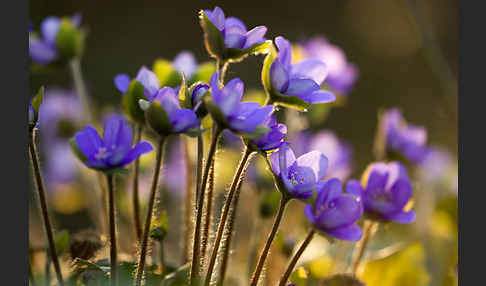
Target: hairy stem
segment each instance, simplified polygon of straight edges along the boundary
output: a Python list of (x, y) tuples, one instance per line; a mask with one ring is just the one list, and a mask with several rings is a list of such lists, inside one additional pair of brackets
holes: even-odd
[[(133, 211), (133, 216), (134, 224), (137, 240), (140, 241), (142, 233), (140, 218), (139, 190), (139, 186), (138, 182), (139, 180), (139, 176), (140, 162), (138, 157), (134, 163), (133, 189), (132, 197)], [(143, 130), (143, 126), (141, 124), (136, 127), (135, 144), (138, 144), (141, 140)]]
[(223, 236), (224, 229), (227, 219), (229, 210), (231, 205), (232, 199), (239, 183), (239, 182), (247, 167), (248, 160), (253, 151), (246, 146), (236, 172), (234, 176), (222, 211), (217, 233), (210, 259), (204, 285), (209, 285), (216, 260), (219, 248), (220, 243)]
[(35, 178), (39, 199), (40, 207), (44, 224), (45, 231), (46, 233), (49, 251), (49, 254), (53, 262), (57, 278), (59, 285), (63, 286), (64, 284), (60, 267), (59, 261), (55, 247), (54, 236), (52, 227), (48, 211), (47, 201), (46, 197), (44, 184), (43, 179), (41, 173), (39, 159), (37, 151), (35, 144), (35, 128), (29, 135), (29, 150), (30, 156)]
[(192, 258), (191, 265), (191, 285), (196, 285), (198, 282), (200, 274), (200, 247), (199, 249), (201, 239), (200, 235), (204, 201), (206, 185), (208, 181), (210, 167), (214, 158), (216, 151), (218, 141), (222, 131), (216, 124), (213, 130), (211, 144), (209, 148), (207, 160), (204, 170), (197, 203), (197, 207), (196, 222), (194, 230), (194, 237)]
[(204, 221), (203, 226), (203, 230), (201, 242), (201, 265), (205, 266), (204, 264), (209, 236), (209, 232), (212, 219), (212, 211), (214, 196), (214, 174), (215, 176), (214, 169), (215, 161), (213, 160), (211, 164), (209, 176), (208, 181), (207, 199), (205, 216), (203, 216)]
[(89, 102), (84, 81), (82, 75), (81, 66), (79, 58), (76, 57), (71, 60), (69, 64), (73, 79), (76, 92), (77, 95), (80, 99), (85, 117), (86, 122), (92, 122), (93, 118), (90, 109)]
[(238, 182), (234, 196), (233, 205), (230, 215), (228, 224), (227, 229), (227, 235), (222, 247), (222, 251), (223, 253), (221, 262), (220, 273), (217, 285), (222, 286), (224, 282), (224, 279), (226, 274), (227, 266), (229, 255), (231, 248), (231, 244), (234, 227), (234, 225), (236, 218), (237, 208), (243, 180), (244, 174), (243, 174)]
[(292, 258), (285, 272), (280, 281), (279, 286), (285, 286), (287, 282), (287, 281), (291, 274), (298, 260), (308, 245), (311, 241), (314, 235), (314, 230), (311, 230), (307, 235), (304, 241), (299, 248)]
[(267, 239), (266, 243), (262, 252), (260, 256), (254, 273), (251, 282), (250, 286), (256, 286), (259, 280), (266, 258), (268, 255), (271, 245), (278, 230), (284, 211), (289, 200), (282, 192), (282, 197), (280, 202), (280, 206), (270, 233)]
[(114, 177), (111, 173), (106, 176), (107, 180), (108, 192), (109, 214), (110, 243), (110, 268), (111, 286), (118, 286), (118, 273), (117, 252), (117, 243), (116, 228), (115, 207), (116, 201), (115, 203), (114, 186)]
[(369, 241), (376, 231), (377, 227), (378, 227), (378, 223), (367, 220), (364, 222), (363, 231), (363, 235), (362, 239), (358, 242), (355, 249), (353, 253), (353, 260), (351, 266), (351, 273), (356, 276), (358, 270), (362, 259), (363, 258), (366, 247)]
[[(189, 259), (189, 250), (191, 241), (192, 219), (193, 211), (192, 213), (193, 202), (193, 177), (190, 175), (192, 170), (192, 164), (191, 159), (189, 155), (189, 140), (186, 136), (184, 142), (185, 150), (186, 176), (187, 183), (186, 186), (185, 198), (184, 231), (184, 239), (182, 255), (182, 264), (186, 263)], [(196, 198), (197, 196), (198, 182), (199, 178), (196, 178), (196, 187), (194, 188), (194, 192), (196, 192)], [(200, 175), (200, 170), (196, 170), (196, 177)]]
[(142, 239), (140, 243), (139, 261), (137, 266), (135, 284), (136, 286), (140, 286), (142, 281), (144, 271), (149, 235), (151, 222), (153, 214), (156, 195), (160, 175), (160, 171), (162, 164), (162, 160), (166, 138), (162, 136), (159, 140), (156, 152), (156, 159), (153, 179), (152, 182), (150, 195), (145, 222)]

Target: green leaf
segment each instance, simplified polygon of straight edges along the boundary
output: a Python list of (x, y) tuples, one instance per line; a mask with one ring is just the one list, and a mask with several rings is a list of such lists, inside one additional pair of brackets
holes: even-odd
[(160, 286), (184, 286), (189, 285), (190, 263), (187, 263), (179, 268), (175, 271), (165, 276), (161, 283), (160, 282)]
[(82, 31), (74, 26), (70, 18), (62, 18), (58, 33), (56, 39), (56, 44), (60, 55), (64, 58), (69, 59), (80, 56), (82, 52), (83, 48), (83, 40), (84, 36)]
[(195, 75), (189, 80), (189, 84), (192, 84), (198, 81), (207, 82), (205, 83), (209, 82), (211, 77), (216, 70), (216, 68), (215, 63), (211, 61), (212, 62), (205, 62), (200, 64), (197, 70)]
[(179, 91), (178, 96), (179, 102), (181, 107), (184, 108), (192, 109), (191, 102), (191, 97), (189, 93), (189, 89), (187, 88), (187, 84), (186, 79), (184, 75), (182, 75), (182, 80)]
[(35, 112), (36, 118), (37, 118), (40, 106), (42, 102), (44, 94), (44, 88), (42, 85), (39, 89), (38, 93), (36, 95), (32, 100), (31, 104)]
[(209, 53), (211, 57), (221, 60), (223, 60), (226, 58), (224, 57), (225, 49), (224, 40), (222, 34), (215, 25), (211, 21), (203, 10), (199, 11), (200, 24), (204, 32), (204, 41), (207, 52)]
[(69, 234), (67, 230), (65, 230), (58, 232), (55, 236), (55, 244), (56, 252), (58, 256), (62, 256), (66, 251), (69, 247)]
[(245, 58), (250, 55), (253, 55), (266, 54), (270, 52), (270, 48), (272, 44), (272, 40), (268, 40), (262, 43), (257, 43), (246, 49), (242, 50), (240, 49), (230, 48), (226, 50), (225, 59), (229, 62), (239, 62), (243, 60)]
[(368, 285), (392, 286), (401, 285), (406, 285), (423, 286), (428, 285), (430, 278), (425, 265), (426, 261), (424, 248), (421, 243), (416, 243), (408, 247), (385, 258), (369, 261), (365, 266), (364, 271), (361, 277), (364, 282)]
[(144, 90), (144, 86), (134, 79), (133, 79), (130, 84), (126, 92), (122, 98), (122, 107), (124, 111), (130, 119), (140, 124), (145, 125), (145, 113), (141, 108), (139, 104), (140, 99), (147, 100)]
[(181, 84), (182, 78), (181, 74), (178, 73), (174, 68), (171, 62), (165, 59), (157, 59), (153, 65), (153, 71), (156, 75), (159, 80), (160, 86), (163, 87), (167, 86), (171, 87), (175, 87)]
[(153, 101), (152, 103), (146, 112), (146, 118), (148, 123), (153, 130), (160, 135), (168, 135), (172, 133), (172, 128), (167, 114), (158, 101)]
[(265, 192), (263, 195), (263, 199), (261, 200), (260, 207), (260, 214), (263, 218), (267, 218), (272, 217), (276, 214), (279, 208), (281, 196), (280, 192), (272, 191), (270, 192)]
[(217, 104), (213, 101), (211, 96), (204, 96), (203, 99), (204, 104), (207, 110), (211, 115), (211, 117), (223, 127), (227, 127), (228, 125), (226, 118), (222, 112)]

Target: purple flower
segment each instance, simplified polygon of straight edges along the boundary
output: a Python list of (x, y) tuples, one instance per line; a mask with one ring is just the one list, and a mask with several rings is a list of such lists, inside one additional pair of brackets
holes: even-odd
[(255, 44), (262, 43), (266, 40), (264, 36), (267, 30), (266, 26), (258, 26), (249, 31), (247, 31), (246, 25), (240, 20), (234, 17), (225, 18), (224, 12), (221, 8), (216, 6), (213, 11), (207, 10), (204, 11), (213, 24), (221, 33), (224, 40), (224, 44), (226, 48), (231, 48), (243, 50), (249, 48)]
[(239, 133), (253, 133), (257, 131), (257, 127), (261, 125), (269, 116), (273, 112), (273, 107), (268, 105), (261, 107), (259, 103), (255, 102), (241, 102), (244, 90), (244, 83), (238, 78), (232, 79), (220, 90), (218, 82), (219, 75), (216, 71), (211, 78), (210, 83), (210, 88), (212, 96), (212, 108), (209, 110), (212, 114), (214, 119), (225, 128), (228, 128), (234, 132)]
[(204, 95), (210, 88), (210, 86), (206, 84), (197, 84), (194, 88), (191, 94), (191, 105), (195, 111), (196, 110), (197, 110), (202, 103), (202, 99)]
[(381, 126), (383, 126), (386, 140), (386, 145), (389, 150), (396, 152), (404, 156), (413, 163), (420, 163), (424, 158), (427, 150), (426, 145), (427, 136), (426, 129), (421, 126), (417, 126), (407, 123), (404, 119), (401, 112), (396, 107), (387, 111), (382, 118), (383, 121)]
[(362, 236), (362, 230), (356, 223), (363, 214), (363, 209), (359, 201), (349, 195), (343, 194), (341, 180), (334, 178), (326, 182), (320, 182), (318, 185), (317, 196), (313, 204), (305, 205), (304, 212), (307, 218), (313, 225), (316, 229), (336, 238), (349, 241), (359, 241)]
[(364, 211), (372, 218), (383, 221), (392, 221), (404, 224), (412, 223), (415, 219), (415, 212), (411, 210), (405, 210), (405, 207), (408, 203), (412, 195), (412, 185), (408, 177), (406, 169), (401, 163), (395, 162), (386, 163), (378, 162), (370, 165), (363, 175), (362, 184), (357, 180), (352, 180), (347, 183), (347, 192), (360, 198), (364, 207)]
[(333, 131), (329, 130), (323, 130), (313, 135), (306, 131), (301, 131), (293, 138), (294, 146), (294, 151), (299, 154), (313, 150), (319, 151), (326, 155), (329, 161), (329, 169), (326, 173), (324, 179), (327, 180), (331, 178), (337, 178), (341, 180), (346, 180), (352, 172), (352, 147), (345, 141), (337, 137)]
[(271, 154), (270, 159), (273, 173), (279, 178), (278, 184), (279, 182), (280, 189), (284, 189), (288, 195), (295, 198), (302, 199), (306, 199), (312, 196), (313, 192), (325, 175), (328, 165), (328, 159), (320, 151), (312, 151), (303, 155), (296, 159), (294, 153), (287, 142), (283, 143), (278, 151)]
[[(57, 46), (56, 42), (59, 29), (61, 25), (61, 18), (54, 16), (49, 16), (42, 21), (41, 26), (41, 38), (34, 36), (29, 33), (29, 54), (32, 60), (37, 63), (43, 65), (48, 64), (53, 61), (58, 59), (59, 57)], [(81, 14), (76, 14), (71, 18), (71, 22), (74, 27), (79, 27), (81, 23)]]
[(178, 96), (175, 90), (170, 87), (164, 87), (158, 91), (149, 108), (147, 111), (147, 119), (152, 128), (158, 133), (163, 135), (178, 134), (188, 132), (189, 130), (200, 126), (200, 121), (197, 117), (196, 113), (193, 110), (180, 107)]
[(139, 143), (132, 147), (132, 132), (131, 128), (123, 118), (113, 113), (107, 120), (104, 127), (103, 140), (94, 127), (90, 125), (86, 127), (82, 130), (77, 132), (74, 137), (75, 152), (87, 167), (103, 171), (107, 171), (120, 168), (130, 163), (145, 153), (149, 152), (153, 149), (149, 142), (144, 141)]
[(186, 189), (187, 183), (186, 177), (187, 175), (187, 169), (185, 151), (184, 145), (180, 137), (176, 139), (170, 147), (171, 152), (167, 154), (167, 158), (163, 168), (161, 180), (163, 186), (167, 188), (171, 192), (179, 196), (183, 196)]
[[(151, 70), (144, 66), (142, 66), (139, 71), (135, 79), (135, 80), (141, 84), (144, 88), (145, 95), (149, 101), (152, 101), (155, 97), (160, 88), (159, 81), (156, 75)], [(126, 93), (130, 85), (131, 81), (130, 77), (126, 74), (120, 74), (114, 77), (114, 81), (115, 85), (120, 92)]]
[(196, 72), (198, 67), (196, 59), (193, 53), (188, 51), (183, 51), (176, 55), (176, 56), (173, 61), (172, 64), (175, 70), (181, 74), (185, 74), (183, 75), (188, 79), (192, 78), (192, 77)]
[(344, 94), (348, 93), (353, 87), (357, 79), (359, 73), (357, 67), (353, 64), (347, 61), (346, 56), (342, 49), (330, 43), (322, 36), (317, 36), (305, 41), (300, 44), (306, 57), (313, 59), (317, 59), (327, 64), (328, 74), (324, 82), (327, 85), (333, 90), (339, 93)]
[(319, 60), (314, 59), (304, 60), (291, 65), (292, 50), (289, 41), (280, 36), (274, 40), (278, 49), (278, 54), (275, 61), (271, 64), (269, 77), (271, 88), (281, 95), (286, 96), (295, 96), (308, 103), (325, 103), (335, 101), (335, 95), (328, 91), (321, 89), (320, 85), (326, 77), (328, 72), (326, 64)]
[(282, 139), (286, 136), (287, 132), (287, 128), (285, 124), (278, 123), (275, 116), (271, 115), (265, 120), (262, 125), (268, 127), (270, 130), (263, 135), (257, 138), (250, 141), (255, 145), (262, 151), (268, 151), (273, 150), (278, 148), (283, 144)]

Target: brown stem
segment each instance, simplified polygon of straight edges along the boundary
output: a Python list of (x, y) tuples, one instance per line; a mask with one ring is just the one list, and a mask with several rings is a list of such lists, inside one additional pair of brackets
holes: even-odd
[(245, 147), (243, 154), (236, 172), (232, 182), (222, 211), (217, 233), (210, 259), (204, 285), (209, 285), (216, 260), (219, 248), (220, 243), (223, 236), (224, 229), (227, 219), (228, 214), (234, 194), (236, 190), (240, 180), (247, 166), (248, 160), (253, 152), (249, 147)]
[(106, 176), (107, 180), (108, 190), (109, 216), (110, 241), (110, 268), (111, 286), (118, 286), (118, 273), (117, 252), (117, 247), (116, 228), (115, 207), (116, 201), (115, 203), (114, 186), (114, 177), (111, 173)]
[[(139, 180), (139, 176), (140, 162), (138, 157), (134, 163), (133, 191), (132, 196), (133, 212), (133, 216), (134, 224), (137, 240), (140, 241), (142, 233), (141, 223), (140, 218), (140, 214), (139, 191), (139, 186), (138, 182)], [(141, 140), (143, 130), (143, 126), (140, 124), (136, 127), (135, 144), (138, 144)]]
[(267, 239), (266, 243), (258, 261), (257, 266), (253, 275), (250, 286), (256, 286), (259, 280), (265, 261), (270, 249), (270, 247), (278, 230), (280, 223), (282, 217), (287, 203), (288, 203), (289, 199), (282, 193), (282, 197), (280, 202), (280, 206), (277, 214), (271, 231)]
[(59, 285), (63, 286), (64, 284), (60, 267), (59, 261), (55, 247), (54, 236), (52, 227), (48, 211), (47, 201), (46, 197), (44, 184), (40, 168), (39, 159), (35, 144), (35, 128), (29, 135), (29, 151), (33, 168), (39, 199), (40, 207), (41, 211), (48, 243), (49, 247), (49, 253), (53, 263)]
[[(193, 177), (190, 175), (192, 170), (192, 164), (191, 159), (189, 155), (189, 140), (186, 136), (184, 141), (185, 149), (186, 176), (187, 183), (186, 185), (185, 200), (185, 215), (184, 217), (185, 221), (184, 225), (185, 225), (184, 231), (185, 229), (184, 241), (182, 255), (182, 262), (185, 263), (189, 260), (190, 236), (192, 228), (192, 219), (193, 211), (192, 213), (193, 199)], [(199, 169), (196, 172), (196, 177), (199, 176)], [(195, 192), (197, 193), (198, 186), (196, 184)], [(196, 178), (196, 182), (198, 182), (198, 178)]]
[(351, 272), (356, 276), (360, 263), (365, 251), (367, 245), (369, 241), (373, 235), (376, 230), (378, 223), (367, 220), (364, 222), (363, 231), (363, 236), (362, 238), (357, 244), (353, 254), (353, 260), (351, 268)]
[(136, 274), (135, 285), (140, 286), (142, 281), (147, 251), (148, 242), (151, 222), (154, 210), (154, 207), (160, 174), (160, 170), (162, 165), (162, 160), (164, 148), (165, 141), (165, 137), (161, 137), (158, 144), (156, 158), (154, 174), (151, 189), (149, 201), (143, 233), (142, 239), (140, 243), (140, 255), (137, 269)]
[(203, 230), (201, 242), (201, 265), (205, 266), (204, 263), (209, 236), (209, 232), (210, 226), (212, 219), (212, 211), (214, 196), (214, 168), (215, 162), (214, 159), (211, 165), (208, 182), (207, 199), (205, 216), (203, 216), (204, 223), (203, 224)]
[(314, 235), (314, 230), (311, 230), (307, 235), (304, 241), (299, 248), (291, 260), (285, 272), (280, 281), (279, 286), (285, 286), (285, 285), (293, 270), (295, 266), (295, 265), (306, 248), (311, 241)]

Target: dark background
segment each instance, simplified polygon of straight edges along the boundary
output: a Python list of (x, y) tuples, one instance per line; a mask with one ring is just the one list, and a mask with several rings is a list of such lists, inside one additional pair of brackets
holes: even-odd
[[(216, 5), (220, 6), (226, 14), (240, 18), (251, 28), (258, 25), (268, 26), (267, 39), (282, 35), (292, 41), (319, 34), (327, 36), (331, 42), (341, 47), (351, 61), (357, 65), (360, 71), (360, 77), (345, 106), (333, 109), (324, 126), (335, 130), (339, 136), (353, 143), (357, 165), (355, 171), (360, 172), (372, 158), (371, 148), (376, 126), (376, 114), (379, 108), (398, 106), (403, 110), (405, 118), (410, 122), (427, 127), (430, 145), (444, 145), (457, 156), (457, 87), (458, 1), (446, 0), (411, 1), (400, 0), (386, 1), (379, 0), (325, 1), (194, 1), (75, 1), (47, 0), (30, 2), (30, 18), (36, 30), (43, 18), (49, 15), (63, 16), (79, 12), (83, 13), (83, 25), (89, 32), (82, 64), (85, 78), (93, 101), (100, 105), (109, 104), (118, 105), (120, 100), (119, 93), (113, 85), (113, 76), (124, 71), (134, 76), (141, 65), (152, 66), (153, 61), (159, 57), (171, 59), (181, 50), (187, 49), (195, 53), (199, 61), (209, 60), (202, 43), (202, 34), (197, 17), (199, 9), (211, 9)], [(260, 74), (263, 57), (251, 57), (241, 63), (231, 66), (227, 78), (240, 77), (245, 83), (247, 88), (261, 88)], [(71, 80), (67, 68), (66, 71), (31, 76), (31, 92), (45, 82), (70, 88)]]

